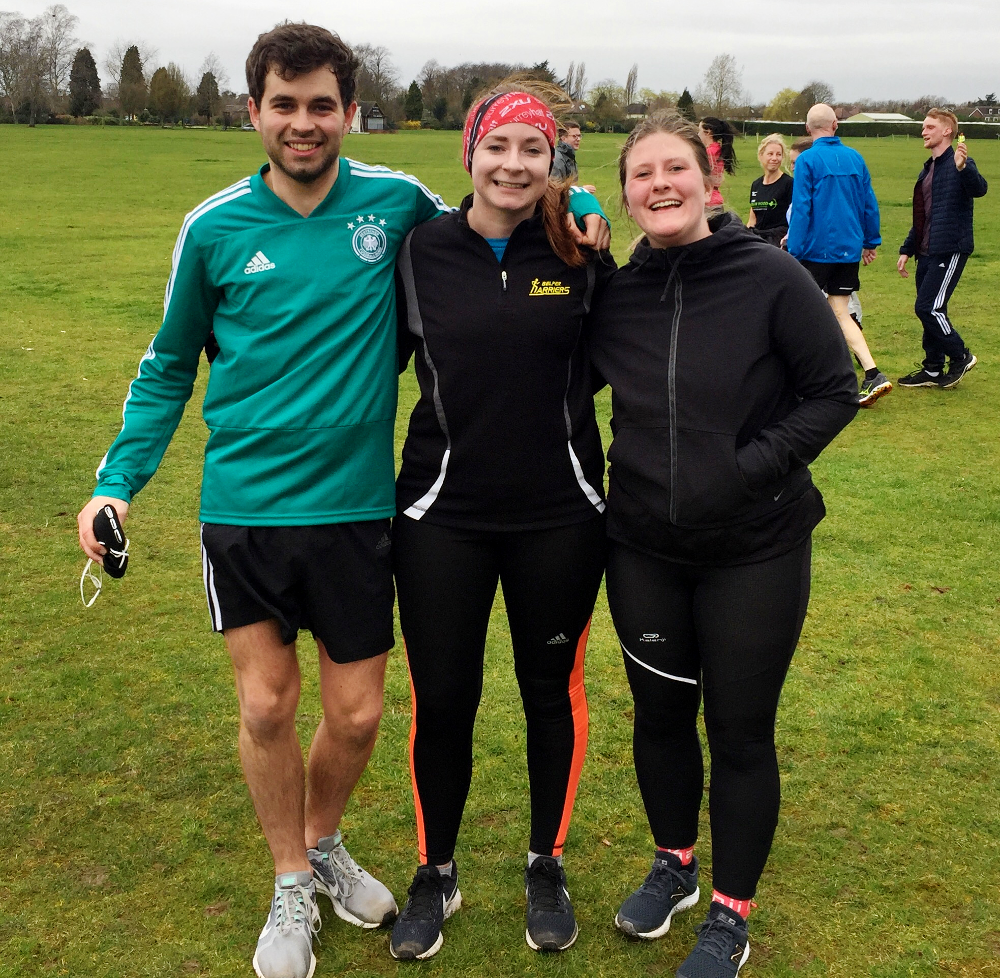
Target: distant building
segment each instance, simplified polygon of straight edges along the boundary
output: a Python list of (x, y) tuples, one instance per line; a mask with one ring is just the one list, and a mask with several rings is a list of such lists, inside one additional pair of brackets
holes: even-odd
[(648, 112), (647, 104), (635, 102), (630, 104), (625, 107), (624, 114), (626, 118), (638, 120), (644, 118)]
[(969, 112), (970, 119), (976, 119), (988, 122), (996, 123), (1000, 123), (1000, 104), (982, 104), (977, 106)]
[(229, 126), (250, 126), (248, 104), (249, 96), (246, 92), (233, 98), (223, 96), (220, 112)]
[(901, 113), (860, 112), (844, 120), (847, 122), (873, 122), (906, 123), (915, 121), (910, 117)]
[(351, 133), (381, 132), (386, 129), (384, 114), (376, 102), (369, 101), (358, 101), (358, 109), (352, 122)]

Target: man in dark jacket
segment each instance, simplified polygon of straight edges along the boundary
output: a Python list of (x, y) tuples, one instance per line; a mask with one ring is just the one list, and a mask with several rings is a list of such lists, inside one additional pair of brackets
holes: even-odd
[[(898, 380), (900, 387), (955, 387), (977, 361), (949, 319), (947, 306), (973, 248), (973, 200), (987, 193), (987, 184), (969, 155), (962, 136), (954, 150), (951, 143), (957, 132), (957, 118), (950, 112), (932, 107), (928, 112), (922, 127), (923, 144), (932, 154), (919, 175), (913, 194), (913, 224), (901, 248), (897, 266), (901, 277), (908, 277), (906, 265), (910, 257), (916, 255), (916, 313), (923, 325), (924, 360), (920, 369)], [(946, 355), (950, 360), (948, 371), (944, 369)]]
[(567, 122), (564, 128), (560, 129), (558, 142), (550, 175), (554, 178), (562, 180), (570, 179), (575, 184), (578, 180), (578, 169), (576, 161), (576, 151), (580, 148), (581, 136), (581, 130), (579, 124), (572, 122)]

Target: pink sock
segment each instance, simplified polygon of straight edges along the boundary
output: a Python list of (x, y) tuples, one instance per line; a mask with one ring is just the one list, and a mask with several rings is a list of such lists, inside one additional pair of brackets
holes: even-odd
[(657, 846), (657, 852), (670, 853), (678, 857), (683, 866), (687, 866), (692, 862), (694, 854), (694, 847), (679, 849), (669, 849)]
[(751, 899), (740, 900), (725, 895), (714, 889), (712, 890), (712, 902), (716, 902), (732, 910), (746, 920), (752, 908), (758, 905)]

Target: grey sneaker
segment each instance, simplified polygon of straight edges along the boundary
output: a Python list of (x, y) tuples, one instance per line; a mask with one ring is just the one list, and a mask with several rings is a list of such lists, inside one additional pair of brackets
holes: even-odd
[(698, 861), (696, 856), (688, 867), (684, 867), (677, 856), (656, 851), (650, 871), (641, 886), (624, 901), (614, 921), (616, 927), (629, 937), (651, 940), (662, 937), (669, 931), (673, 915), (694, 906), (699, 900), (700, 893), (698, 885)]
[(339, 832), (333, 836), (320, 838), (315, 849), (307, 849), (307, 855), (312, 866), (317, 891), (324, 894), (329, 898), (338, 917), (352, 924), (367, 929), (376, 928), (391, 923), (397, 915), (397, 905), (390, 891), (355, 862), (343, 845)]
[(258, 978), (311, 978), (317, 963), (312, 948), (312, 938), (321, 925), (313, 877), (309, 871), (294, 872), (276, 876), (274, 894), (268, 918), (259, 938), (252, 964)]
[(871, 407), (877, 399), (892, 392), (893, 386), (884, 373), (878, 372), (875, 377), (870, 380), (863, 380), (859, 390), (859, 407)]

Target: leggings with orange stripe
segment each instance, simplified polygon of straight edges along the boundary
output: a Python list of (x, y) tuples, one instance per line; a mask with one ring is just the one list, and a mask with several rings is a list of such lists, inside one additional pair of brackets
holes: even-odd
[(543, 855), (561, 855), (587, 743), (588, 716), (583, 679), (583, 661), (590, 619), (604, 570), (606, 544), (603, 516), (566, 527), (524, 531), (481, 531), (438, 526), (399, 515), (393, 525), (393, 553), (400, 619), (412, 682), (411, 766), (421, 862), (444, 865), (452, 858), (471, 781), (473, 729), (482, 691), (487, 629), (498, 583), (502, 588), (511, 637), (515, 671), (526, 719), (526, 747), (531, 807), (530, 850)]

